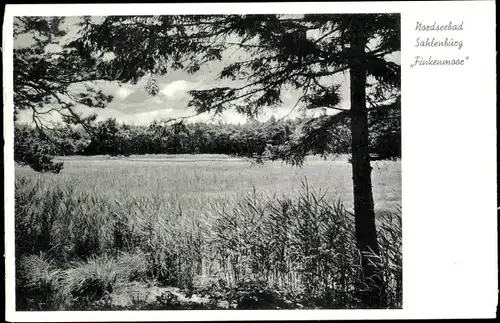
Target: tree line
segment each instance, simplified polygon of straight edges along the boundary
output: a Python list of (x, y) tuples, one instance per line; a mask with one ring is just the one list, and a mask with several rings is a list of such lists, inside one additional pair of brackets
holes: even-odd
[[(39, 164), (52, 156), (95, 155), (125, 156), (151, 154), (221, 154), (262, 159), (273, 151), (282, 149), (292, 142), (298, 144), (305, 139), (299, 135), (304, 127), (310, 126), (307, 118), (301, 117), (294, 119), (278, 120), (274, 117), (264, 122), (254, 120), (244, 124), (233, 124), (221, 122), (213, 123), (198, 122), (192, 123), (163, 123), (157, 120), (145, 125), (134, 125), (118, 122), (114, 117), (95, 123), (89, 132), (81, 126), (73, 126), (62, 122), (51, 129), (50, 136), (27, 124), (15, 123), (15, 150), (16, 160), (28, 165), (39, 171), (51, 171), (55, 169)], [(383, 110), (392, 116), (383, 116), (373, 113), (371, 117), (371, 129), (370, 142), (372, 158), (388, 157), (393, 158), (400, 157), (400, 108), (396, 108)], [(311, 145), (306, 153), (324, 155), (328, 153), (341, 154), (350, 153), (350, 133), (347, 118), (343, 125), (331, 129), (321, 135), (331, 138), (323, 149)], [(32, 157), (39, 156), (37, 160)]]

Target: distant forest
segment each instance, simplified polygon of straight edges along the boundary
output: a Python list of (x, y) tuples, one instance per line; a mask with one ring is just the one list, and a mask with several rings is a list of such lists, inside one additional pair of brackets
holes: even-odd
[[(221, 154), (252, 157), (265, 155), (266, 149), (276, 148), (301, 139), (299, 128), (305, 126), (314, 127), (304, 118), (284, 120), (273, 118), (266, 122), (253, 121), (243, 124), (213, 123), (165, 123), (154, 121), (148, 125), (133, 125), (121, 123), (113, 118), (98, 122), (89, 130), (82, 127), (62, 123), (52, 128), (50, 137), (33, 126), (15, 123), (15, 149), (16, 159), (22, 159), (27, 154), (39, 155), (44, 154), (55, 156), (86, 155), (86, 156), (97, 155), (124, 156), (150, 154)], [(391, 116), (378, 116), (374, 113), (370, 117), (370, 149), (373, 155), (399, 157), (401, 148), (400, 137), (400, 108), (388, 112)], [(317, 133), (325, 144), (320, 151), (311, 146), (311, 153), (350, 153), (351, 139), (347, 117), (345, 123), (338, 126), (328, 133)]]

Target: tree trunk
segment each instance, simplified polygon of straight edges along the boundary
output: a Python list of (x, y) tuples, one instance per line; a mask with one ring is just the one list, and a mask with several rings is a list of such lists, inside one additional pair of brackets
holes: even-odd
[(370, 262), (366, 252), (372, 252), (378, 255), (379, 251), (377, 237), (371, 179), (371, 169), (369, 153), (368, 118), (366, 104), (366, 78), (365, 55), (366, 36), (361, 25), (356, 23), (351, 32), (353, 36), (350, 46), (352, 53), (349, 64), (350, 70), (350, 92), (351, 108), (350, 112), (352, 139), (352, 163), (354, 198), (355, 231), (358, 247), (362, 253), (363, 281), (371, 286), (363, 295), (363, 303), (369, 308), (384, 306), (381, 297), (383, 284), (380, 276), (376, 274), (376, 268)]

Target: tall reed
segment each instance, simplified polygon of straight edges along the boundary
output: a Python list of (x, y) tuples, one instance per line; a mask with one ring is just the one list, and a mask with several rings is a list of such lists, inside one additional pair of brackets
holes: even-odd
[[(225, 300), (249, 307), (248, 295), (258, 290), (267, 290), (277, 298), (294, 299), (290, 307), (299, 306), (330, 308), (353, 308), (362, 307), (357, 293), (361, 287), (360, 257), (354, 236), (353, 215), (344, 208), (341, 202), (327, 199), (325, 192), (315, 192), (307, 182), (303, 180), (298, 197), (267, 195), (254, 190), (227, 200), (213, 200), (196, 214), (184, 211), (185, 207), (173, 196), (167, 197), (156, 194), (144, 196), (125, 195), (114, 200), (99, 195), (92, 191), (77, 190), (72, 184), (45, 181), (41, 178), (16, 177), (16, 210), (15, 214), (16, 270), (19, 308), (30, 307), (23, 297), (32, 299), (44, 309), (68, 308), (76, 304), (101, 298), (130, 281), (155, 282), (159, 285), (179, 287), (192, 292), (202, 289), (204, 280), (217, 282), (219, 290), (233, 291)], [(374, 258), (386, 284), (386, 307), (402, 307), (401, 212), (381, 214), (377, 221), (381, 254)]]

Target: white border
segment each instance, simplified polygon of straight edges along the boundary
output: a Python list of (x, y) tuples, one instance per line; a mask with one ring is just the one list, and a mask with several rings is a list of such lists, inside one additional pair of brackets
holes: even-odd
[[(298, 3), (262, 3), (142, 4), (6, 5), (3, 30), (4, 80), (4, 140), (5, 184), (6, 320), (13, 321), (129, 321), (260, 320), (270, 319), (289, 320), (351, 319), (470, 318), (495, 317), (498, 290), (497, 273), (496, 170), (495, 1), (457, 1), (409, 2)], [(401, 12), (402, 28), (403, 169), (403, 198), (404, 294), (402, 310), (324, 310), (276, 311), (159, 311), (95, 312), (14, 312), (14, 252), (13, 239), (14, 200), (13, 125), (12, 72), (12, 17), (19, 15), (127, 15), (156, 14), (277, 13), (378, 13)], [(415, 49), (414, 44), (416, 38), (415, 25), (417, 20), (428, 22), (464, 21), (464, 31), (450, 35), (464, 40), (464, 48), (456, 54), (467, 54), (471, 58), (463, 68), (409, 68), (414, 55), (450, 56), (450, 49)]]

